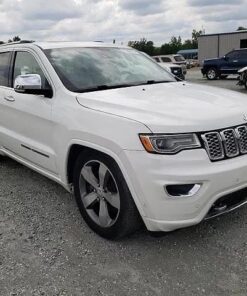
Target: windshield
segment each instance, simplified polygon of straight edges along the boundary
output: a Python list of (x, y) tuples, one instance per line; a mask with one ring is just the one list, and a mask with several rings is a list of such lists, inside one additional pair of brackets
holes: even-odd
[(150, 83), (172, 82), (176, 81), (174, 77), (158, 65), (150, 58), (135, 50), (119, 48), (110, 48), (92, 47), (90, 48), (65, 48), (45, 50), (45, 53), (50, 61), (65, 87), (74, 92), (93, 91), (103, 89), (122, 87)]
[(176, 55), (178, 56), (174, 56), (174, 58), (177, 62), (184, 61), (185, 61), (184, 57), (180, 55)]

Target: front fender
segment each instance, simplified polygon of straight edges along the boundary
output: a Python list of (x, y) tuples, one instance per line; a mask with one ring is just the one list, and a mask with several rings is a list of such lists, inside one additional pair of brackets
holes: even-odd
[[(64, 167), (63, 172), (67, 172), (67, 163), (68, 165), (69, 152), (72, 146), (74, 145), (78, 145), (83, 147), (84, 148), (89, 148), (100, 152), (105, 154), (109, 156), (116, 162), (120, 169), (124, 177), (132, 196), (137, 207), (139, 211), (139, 212), (142, 216), (146, 216), (146, 213), (144, 212), (144, 208), (139, 196), (136, 191), (134, 185), (130, 176), (127, 171), (127, 164), (121, 149), (115, 150), (110, 149), (95, 143), (84, 141), (80, 139), (71, 139), (71, 140), (67, 148), (67, 153), (66, 160), (64, 164)], [(67, 185), (68, 186), (65, 187), (70, 188), (69, 184), (68, 179), (67, 173), (63, 177)]]

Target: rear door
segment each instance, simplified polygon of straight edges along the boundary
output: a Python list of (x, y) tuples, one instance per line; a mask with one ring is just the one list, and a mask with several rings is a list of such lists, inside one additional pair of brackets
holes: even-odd
[(7, 150), (17, 156), (49, 171), (53, 173), (57, 173), (55, 159), (53, 131), (52, 112), (53, 99), (38, 95), (16, 93), (12, 87), (14, 79), (19, 75), (26, 74), (39, 74), (41, 77), (43, 86), (49, 82), (46, 76), (45, 70), (41, 62), (34, 53), (26, 51), (19, 51), (15, 53), (14, 63), (13, 66), (11, 87), (5, 90), (5, 96), (10, 100), (4, 100), (2, 106), (1, 123), (4, 127), (5, 138), (4, 145)]

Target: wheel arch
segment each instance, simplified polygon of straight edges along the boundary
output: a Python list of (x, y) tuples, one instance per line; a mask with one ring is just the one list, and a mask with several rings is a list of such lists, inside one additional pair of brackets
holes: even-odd
[(84, 151), (95, 151), (95, 152), (103, 154), (110, 158), (116, 163), (120, 170), (123, 175), (124, 178), (130, 191), (137, 208), (141, 216), (146, 216), (141, 202), (128, 175), (123, 163), (122, 162), (118, 154), (106, 148), (90, 143), (81, 143), (77, 142), (71, 144), (68, 150), (67, 157), (66, 165), (67, 183), (73, 185), (73, 170), (77, 159), (80, 153)]

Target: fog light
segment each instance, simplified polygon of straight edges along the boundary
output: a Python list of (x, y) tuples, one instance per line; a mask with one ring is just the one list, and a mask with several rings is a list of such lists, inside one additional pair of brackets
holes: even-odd
[(189, 197), (193, 196), (200, 190), (201, 186), (201, 184), (180, 184), (178, 185), (168, 185), (165, 187), (167, 192), (169, 196), (174, 197)]

